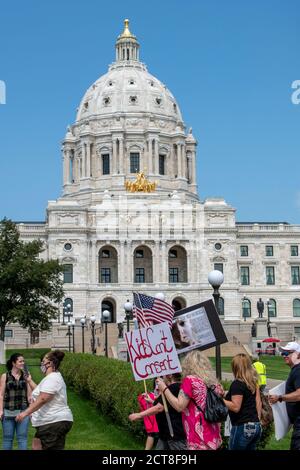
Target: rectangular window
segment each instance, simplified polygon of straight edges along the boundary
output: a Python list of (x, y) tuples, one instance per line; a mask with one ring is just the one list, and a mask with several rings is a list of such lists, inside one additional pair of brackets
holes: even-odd
[(240, 246), (240, 256), (246, 256), (247, 258), (248, 254), (248, 247), (247, 245), (244, 245)]
[(214, 270), (217, 270), (223, 273), (223, 263), (215, 263), (214, 266)]
[(165, 155), (159, 155), (159, 174), (161, 175), (165, 175)]
[(298, 256), (298, 246), (296, 245), (294, 245), (290, 247), (291, 249), (291, 256)]
[(63, 282), (66, 283), (73, 283), (73, 265), (71, 264), (64, 264), (63, 267)]
[(11, 329), (5, 329), (4, 332), (4, 338), (13, 338), (13, 330)]
[(101, 268), (101, 283), (111, 283), (111, 269), (109, 268)]
[(169, 268), (169, 283), (178, 283), (179, 281), (179, 279), (178, 268)]
[(103, 154), (102, 157), (102, 171), (103, 175), (107, 175), (110, 174), (110, 158), (109, 154)]
[(31, 330), (30, 333), (30, 344), (38, 344), (40, 339), (40, 335), (39, 330)]
[(273, 246), (266, 246), (265, 248), (265, 252), (266, 256), (273, 256)]
[(140, 158), (139, 153), (130, 153), (130, 173), (138, 173), (140, 170)]
[(270, 266), (266, 266), (266, 284), (269, 285), (274, 285), (275, 283), (275, 271), (274, 267)]
[(240, 269), (240, 273), (241, 285), (249, 285), (250, 283), (250, 278), (249, 267), (241, 267)]
[(294, 327), (294, 335), (299, 338), (300, 338), (300, 327)]
[(300, 270), (299, 266), (292, 266), (291, 269), (292, 286), (293, 285), (299, 285), (300, 283)]
[(135, 271), (135, 283), (144, 283), (145, 281), (145, 272), (144, 268), (136, 268)]

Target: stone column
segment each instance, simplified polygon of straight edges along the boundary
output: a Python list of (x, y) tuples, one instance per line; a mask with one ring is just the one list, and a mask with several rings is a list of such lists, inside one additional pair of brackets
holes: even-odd
[(96, 241), (94, 240), (92, 240), (91, 259), (91, 282), (92, 284), (96, 284), (98, 280), (97, 277), (98, 266), (98, 262), (96, 250)]
[(179, 143), (177, 143), (177, 176), (178, 178), (182, 177), (182, 165), (181, 148), (181, 144)]
[(192, 173), (191, 174), (191, 184), (196, 184), (196, 153), (194, 149), (192, 153), (191, 169)]
[(126, 270), (125, 272), (126, 266), (125, 251), (124, 240), (120, 240), (120, 245), (118, 257), (118, 283), (124, 283), (124, 282), (126, 278)]
[(113, 141), (112, 164), (112, 174), (116, 174), (117, 172), (117, 143), (115, 138)]
[(148, 160), (148, 174), (152, 174), (153, 173), (152, 162), (152, 150), (151, 139), (148, 138), (146, 141), (146, 145)]
[(91, 143), (87, 142), (86, 147), (86, 177), (90, 178), (91, 170), (91, 166), (90, 149), (90, 144)]
[(85, 178), (86, 176), (86, 144), (83, 144), (82, 149), (82, 178)]
[(124, 174), (124, 140), (122, 136), (119, 140), (119, 164), (120, 174)]
[(192, 156), (191, 154), (187, 154), (187, 179), (190, 184), (192, 181)]
[(69, 184), (70, 180), (70, 149), (69, 151), (68, 149), (64, 151), (63, 162), (64, 160), (64, 184)]
[(168, 261), (167, 250), (166, 241), (162, 241), (161, 250), (161, 282), (166, 283), (168, 283)]
[(157, 138), (155, 140), (155, 144), (154, 161), (154, 172), (157, 176), (159, 173), (159, 142)]
[(187, 169), (186, 154), (185, 145), (183, 144), (181, 144), (181, 149), (182, 167), (182, 176), (183, 178), (187, 178)]

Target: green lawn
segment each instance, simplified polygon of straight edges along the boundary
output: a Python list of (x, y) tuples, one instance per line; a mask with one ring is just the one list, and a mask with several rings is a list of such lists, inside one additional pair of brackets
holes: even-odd
[[(267, 377), (280, 380), (286, 380), (290, 370), (288, 366), (286, 366), (284, 362), (282, 357), (278, 356), (269, 356), (265, 355), (267, 356), (262, 356), (261, 361), (266, 365), (267, 373)], [(221, 362), (222, 371), (227, 372), (231, 372), (231, 357), (222, 357)], [(210, 358), (213, 367), (215, 367), (215, 358)]]
[[(74, 416), (74, 423), (72, 428), (67, 437), (66, 445), (66, 449), (77, 450), (112, 450), (117, 449), (128, 450), (143, 449), (143, 442), (137, 441), (135, 437), (122, 429), (100, 414), (92, 402), (78, 395), (68, 388), (68, 402)], [(25, 358), (28, 365), (34, 381), (38, 382), (43, 378), (39, 368), (40, 358), (41, 354), (45, 354), (48, 350), (18, 350)], [(29, 438), (29, 448), (34, 434), (34, 430), (30, 425)], [(0, 374), (5, 371), (4, 366), (0, 366)], [(2, 448), (2, 431), (0, 437), (0, 448)], [(12, 354), (8, 349), (7, 355)]]

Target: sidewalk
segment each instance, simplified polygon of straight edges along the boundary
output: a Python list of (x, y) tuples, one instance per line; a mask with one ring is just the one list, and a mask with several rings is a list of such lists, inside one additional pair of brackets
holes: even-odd
[[(265, 391), (266, 392), (274, 387), (279, 384), (283, 382), (283, 380), (279, 380), (275, 379), (267, 378), (267, 385)], [(233, 381), (233, 374), (231, 373), (226, 372), (222, 372), (222, 379), (229, 380)]]

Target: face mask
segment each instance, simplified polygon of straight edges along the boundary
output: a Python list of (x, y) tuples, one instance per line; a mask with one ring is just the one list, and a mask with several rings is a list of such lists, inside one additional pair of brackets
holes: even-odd
[[(41, 364), (40, 369), (43, 374), (46, 374), (47, 369), (49, 368), (49, 366), (47, 367), (47, 365), (43, 364)], [(46, 363), (49, 364), (49, 363), (50, 362)]]

